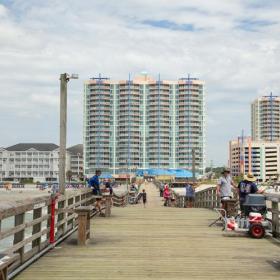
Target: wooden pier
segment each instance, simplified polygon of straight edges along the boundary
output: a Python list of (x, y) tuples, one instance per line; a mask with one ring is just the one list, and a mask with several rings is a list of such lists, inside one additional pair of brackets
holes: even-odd
[(91, 239), (86, 246), (81, 247), (76, 245), (77, 232), (73, 234), (65, 241), (42, 257), (17, 276), (15, 280), (47, 280), (51, 279), (62, 280), (87, 280), (96, 279), (101, 280), (106, 279), (115, 280), (178, 279), (211, 279), (216, 280), (223, 279), (280, 279), (280, 247), (278, 242), (271, 238), (257, 240), (247, 237), (225, 237), (219, 227), (208, 227), (209, 223), (216, 218), (215, 212), (205, 209), (197, 209), (171, 208), (163, 207), (157, 191), (151, 183), (144, 187), (148, 194), (148, 204), (146, 209), (142, 204), (121, 208), (114, 208), (110, 218), (95, 217), (91, 221)]

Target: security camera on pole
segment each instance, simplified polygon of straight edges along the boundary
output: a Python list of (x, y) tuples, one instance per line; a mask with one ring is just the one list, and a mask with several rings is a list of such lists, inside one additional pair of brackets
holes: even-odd
[(70, 75), (66, 73), (60, 75), (60, 141), (59, 162), (59, 192), (64, 195), (65, 189), (65, 170), (66, 150), (66, 134), (67, 112), (67, 82), (71, 79), (78, 79), (78, 74), (74, 74)]

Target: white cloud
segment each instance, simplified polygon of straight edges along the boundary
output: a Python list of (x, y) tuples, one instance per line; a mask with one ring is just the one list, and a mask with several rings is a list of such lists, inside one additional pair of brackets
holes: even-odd
[[(277, 1), (262, 2), (221, 0), (172, 1), (166, 0), (104, 1), (100, 0), (88, 1), (61, 1), (13, 0), (7, 6), (0, 5), (0, 115), (0, 131), (7, 131), (1, 141), (0, 146), (14, 144), (10, 142), (29, 140), (34, 130), (33, 140), (57, 141), (58, 122), (59, 74), (65, 72), (80, 74), (80, 80), (69, 82), (69, 137), (71, 145), (82, 141), (82, 100), (83, 80), (101, 73), (114, 79), (126, 78), (129, 72), (135, 75), (144, 70), (155, 76), (160, 72), (162, 78), (175, 79), (190, 73), (206, 81), (207, 97), (209, 117), (208, 127), (209, 159), (218, 158), (218, 163), (225, 163), (227, 156), (227, 141), (245, 128), (249, 133), (250, 102), (260, 94), (265, 94), (271, 91), (279, 94), (279, 71), (278, 62), (280, 58), (279, 22)], [(195, 32), (156, 27), (143, 23), (148, 20), (157, 22), (164, 21), (176, 24), (180, 26), (189, 25), (194, 27)], [(258, 32), (247, 31), (250, 22)], [(273, 25), (265, 24), (273, 19)], [(6, 126), (9, 119), (10, 126)]]

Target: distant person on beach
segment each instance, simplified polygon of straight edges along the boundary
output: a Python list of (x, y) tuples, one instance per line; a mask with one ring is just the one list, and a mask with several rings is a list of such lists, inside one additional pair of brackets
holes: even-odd
[(147, 192), (146, 194), (145, 189), (143, 189), (142, 192), (142, 198), (144, 207), (146, 207), (147, 197)]

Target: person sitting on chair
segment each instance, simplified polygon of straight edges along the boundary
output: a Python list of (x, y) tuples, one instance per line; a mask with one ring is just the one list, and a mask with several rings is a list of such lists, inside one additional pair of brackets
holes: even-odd
[(244, 178), (238, 185), (239, 200), (241, 213), (244, 213), (244, 208), (243, 204), (244, 204), (248, 195), (248, 194), (252, 194), (259, 193), (259, 194), (264, 192), (264, 190), (259, 190), (256, 183), (256, 178), (252, 173), (248, 173), (248, 174), (244, 176)]

